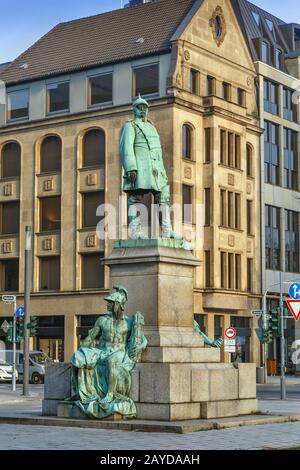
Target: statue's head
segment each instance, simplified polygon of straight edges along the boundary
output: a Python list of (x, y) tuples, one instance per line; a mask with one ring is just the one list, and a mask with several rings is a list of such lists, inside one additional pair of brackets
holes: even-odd
[(145, 121), (147, 120), (147, 118), (149, 110), (149, 105), (147, 101), (142, 98), (140, 94), (139, 95), (134, 101), (132, 106), (132, 110), (135, 116), (136, 117), (141, 119)]
[(114, 288), (115, 292), (112, 292), (109, 296), (105, 297), (105, 299), (108, 303), (108, 310), (117, 318), (121, 317), (124, 310), (124, 308), (125, 304), (128, 299), (128, 292), (126, 288), (122, 286), (114, 286)]

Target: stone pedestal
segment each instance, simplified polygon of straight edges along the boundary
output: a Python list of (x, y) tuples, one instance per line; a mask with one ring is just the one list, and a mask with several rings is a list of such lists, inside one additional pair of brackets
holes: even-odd
[(111, 286), (122, 285), (128, 289), (129, 295), (126, 313), (131, 314), (141, 310), (145, 318), (145, 335), (148, 340), (148, 346), (142, 357), (142, 363), (134, 370), (133, 391), (134, 399), (137, 404), (138, 419), (161, 420), (168, 421), (235, 416), (257, 412), (256, 387), (256, 371), (255, 364), (221, 364), (220, 359), (220, 349), (205, 348), (202, 337), (194, 331), (194, 269), (200, 264), (190, 251), (184, 250), (180, 241), (159, 239), (154, 240), (120, 241), (115, 243), (113, 253), (104, 261), (110, 268)]
[(71, 368), (70, 364), (66, 363), (51, 363), (46, 365), (45, 376), (44, 395), (44, 399), (42, 403), (42, 414), (45, 416), (57, 416), (58, 404), (62, 401), (71, 396)]

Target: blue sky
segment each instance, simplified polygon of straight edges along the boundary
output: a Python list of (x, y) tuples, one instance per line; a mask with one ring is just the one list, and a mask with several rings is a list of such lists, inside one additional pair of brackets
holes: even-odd
[[(121, 7), (122, 0), (5, 0), (0, 0), (0, 63), (6, 62), (12, 60), (25, 50), (56, 24), (62, 21), (68, 21), (73, 19), (100, 13)], [(300, 0), (253, 0), (253, 2), (277, 16), (288, 22), (293, 22), (300, 23)], [(127, 0), (123, 0), (123, 3), (127, 3)]]

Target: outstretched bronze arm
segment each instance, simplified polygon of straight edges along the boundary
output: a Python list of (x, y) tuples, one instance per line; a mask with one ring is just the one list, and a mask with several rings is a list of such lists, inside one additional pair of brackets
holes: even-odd
[(194, 319), (194, 330), (203, 337), (204, 341), (205, 344), (212, 347), (216, 348), (220, 348), (223, 344), (223, 339), (221, 338), (214, 340), (209, 339), (201, 330), (197, 322)]

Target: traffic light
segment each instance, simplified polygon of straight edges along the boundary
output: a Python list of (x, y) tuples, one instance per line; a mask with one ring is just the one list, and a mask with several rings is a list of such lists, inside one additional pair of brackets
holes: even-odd
[(24, 317), (23, 315), (16, 318), (16, 341), (19, 342), (24, 339)]
[(14, 323), (10, 322), (7, 327), (7, 329), (5, 333), (5, 338), (6, 342), (11, 342), (12, 344), (13, 340), (13, 324)]
[(28, 327), (30, 330), (30, 337), (34, 337), (37, 336), (38, 330), (38, 317), (32, 317), (30, 318), (30, 322), (28, 326)]
[(260, 342), (269, 344), (268, 343), (272, 342), (272, 333), (270, 329), (263, 328), (262, 331), (262, 338)]
[(279, 309), (276, 308), (271, 310), (271, 315), (269, 321), (269, 329), (271, 332), (273, 338), (279, 336), (281, 331), (280, 324)]

